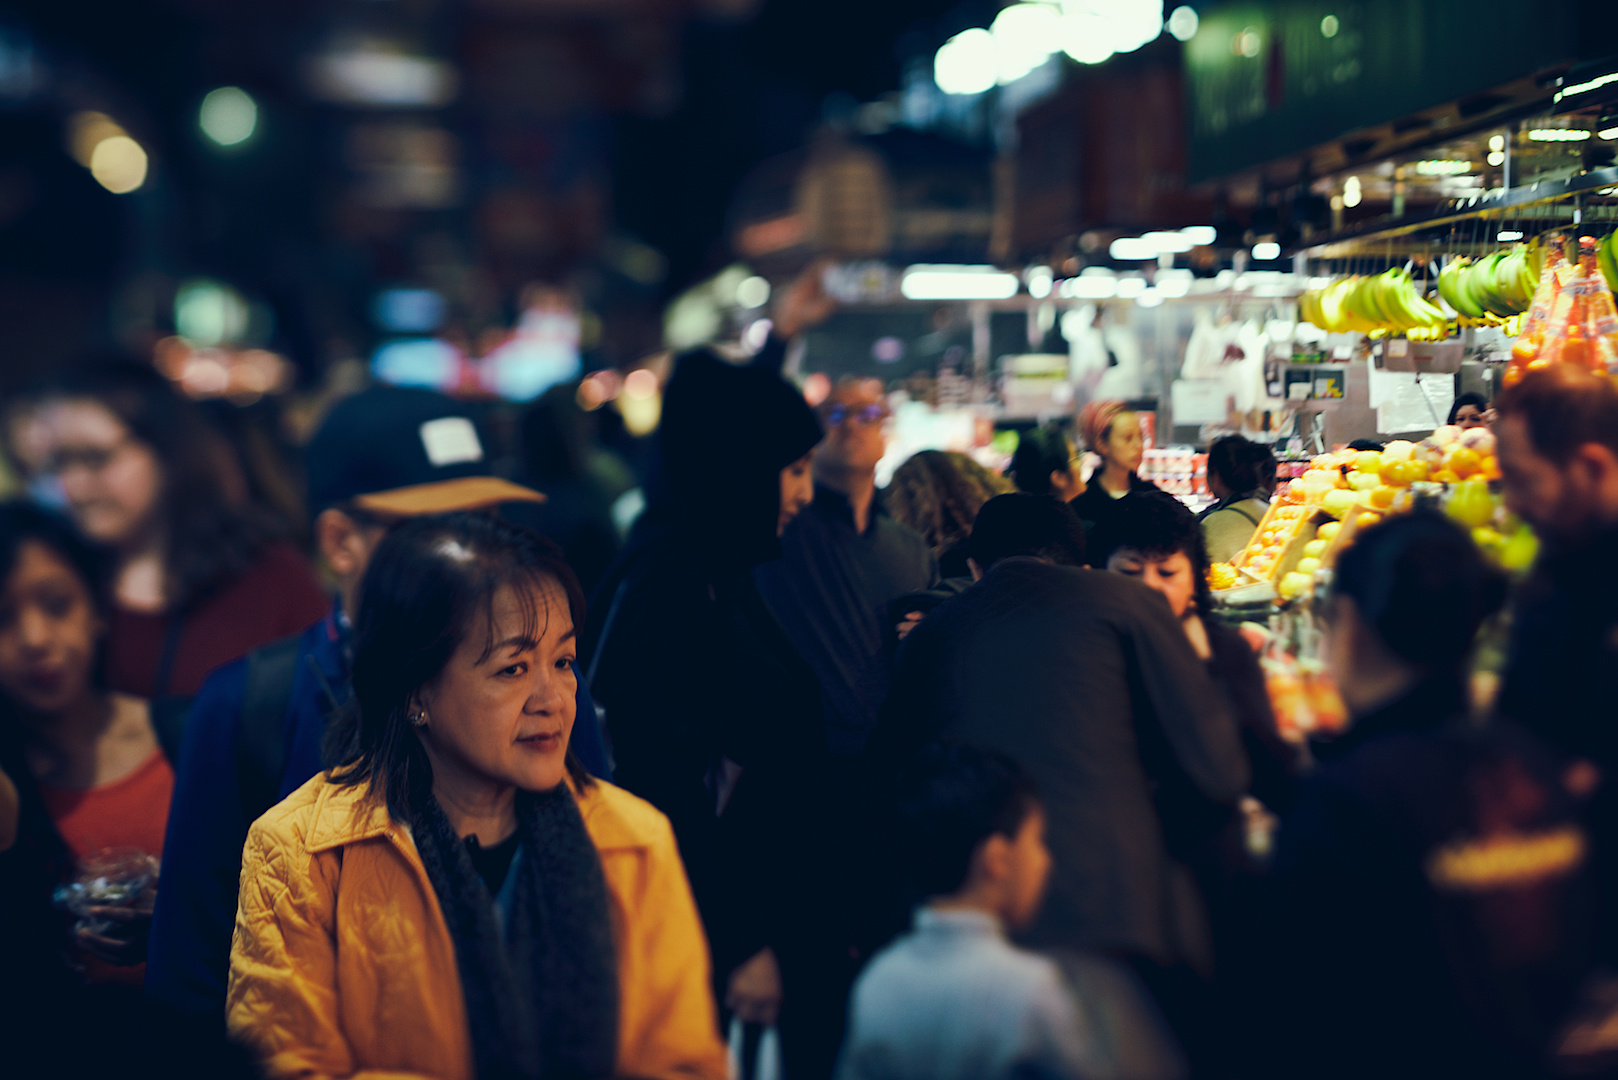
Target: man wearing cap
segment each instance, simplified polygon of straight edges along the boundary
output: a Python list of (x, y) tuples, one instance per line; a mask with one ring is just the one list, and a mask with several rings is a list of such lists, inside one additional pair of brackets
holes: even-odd
[[(151, 934), (145, 985), (149, 997), (187, 1012), (223, 1014), (243, 844), (252, 821), (327, 765), (320, 755), (328, 718), (350, 698), (348, 618), (370, 556), (394, 522), (421, 515), (492, 509), (504, 503), (544, 501), (539, 493), (490, 475), (481, 432), (465, 405), (426, 390), (377, 386), (342, 401), (333, 409), (306, 449), (308, 497), (318, 549), (339, 585), (332, 613), (301, 634), (263, 647), (211, 673), (196, 698), (185, 728), (164, 847), (163, 869)], [(572, 748), (592, 774), (608, 776), (594, 705), (581, 676)]]

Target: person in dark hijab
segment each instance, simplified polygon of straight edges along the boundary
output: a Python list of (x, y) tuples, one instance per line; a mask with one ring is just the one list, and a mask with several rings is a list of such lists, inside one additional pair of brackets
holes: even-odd
[(828, 1075), (836, 1052), (847, 980), (831, 957), (848, 966), (846, 947), (837, 953), (831, 899), (835, 850), (816, 820), (827, 753), (821, 687), (760, 596), (752, 569), (781, 555), (779, 535), (813, 496), (809, 454), (822, 437), (821, 425), (799, 392), (765, 366), (734, 366), (706, 349), (679, 356), (665, 394), (648, 509), (601, 587), (583, 640), (589, 678), (602, 703), (620, 784), (650, 801), (671, 818), (709, 938), (721, 1002), (747, 1022), (780, 1022), (787, 1069), (797, 1075)]

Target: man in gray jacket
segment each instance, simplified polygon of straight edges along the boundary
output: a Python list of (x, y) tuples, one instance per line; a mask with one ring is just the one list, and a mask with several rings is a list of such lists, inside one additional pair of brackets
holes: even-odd
[(1188, 1010), (1182, 987), (1211, 971), (1211, 953), (1202, 905), (1189, 872), (1170, 853), (1181, 837), (1187, 849), (1222, 825), (1249, 782), (1249, 766), (1228, 710), (1163, 598), (1131, 578), (1083, 568), (1083, 529), (1070, 508), (1047, 496), (1005, 495), (988, 502), (980, 513), (970, 544), (979, 582), (937, 608), (908, 636), (900, 651), (887, 707), (870, 746), (874, 764), (899, 763), (929, 740), (946, 737), (1005, 753), (1033, 775), (1046, 806), (1053, 870), (1046, 905), (1024, 941), (1042, 949), (1111, 955), (1137, 970), (1177, 1029)]

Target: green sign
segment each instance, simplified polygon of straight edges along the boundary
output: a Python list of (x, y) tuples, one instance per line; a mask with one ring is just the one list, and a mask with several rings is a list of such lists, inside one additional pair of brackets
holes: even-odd
[(1566, 61), (1618, 53), (1618, 39), (1590, 31), (1598, 24), (1611, 22), (1612, 0), (1440, 0), (1277, 0), (1264, 4), (1237, 2), (1210, 6), (1184, 51), (1189, 96), (1190, 178), (1195, 182), (1225, 175), (1304, 150), (1356, 130), (1384, 123), (1524, 78)]

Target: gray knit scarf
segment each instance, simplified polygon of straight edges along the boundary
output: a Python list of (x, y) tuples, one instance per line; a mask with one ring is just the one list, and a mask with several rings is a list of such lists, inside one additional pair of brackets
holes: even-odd
[(519, 853), (510, 872), (518, 875), (508, 924), (503, 938), (493, 898), (477, 872), (462, 841), (431, 794), (414, 806), (413, 837), (445, 916), (454, 943), (479, 1080), (608, 1077), (616, 1062), (619, 991), (608, 891), (598, 854), (566, 783), (549, 792), (517, 794)]

